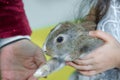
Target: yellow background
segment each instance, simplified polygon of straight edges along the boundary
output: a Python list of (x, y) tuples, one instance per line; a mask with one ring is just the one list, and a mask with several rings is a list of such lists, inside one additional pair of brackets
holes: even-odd
[[(74, 70), (74, 69), (68, 66), (66, 66), (60, 70), (53, 73), (47, 76), (47, 78), (42, 78), (38, 80), (68, 80), (70, 76)], [(33, 42), (41, 47), (42, 47), (43, 44), (48, 34), (53, 27), (47, 27), (43, 28), (34, 30), (33, 31), (31, 38), (32, 36), (32, 40)], [(49, 59), (48, 55), (47, 57), (46, 55), (47, 61)]]

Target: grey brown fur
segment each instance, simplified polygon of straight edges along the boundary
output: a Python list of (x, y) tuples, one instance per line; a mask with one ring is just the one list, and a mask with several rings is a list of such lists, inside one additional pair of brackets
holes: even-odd
[[(38, 71), (37, 75), (39, 72), (42, 73), (36, 76), (44, 77), (50, 74), (55, 71), (60, 69), (65, 66), (65, 61), (73, 61), (78, 58), (84, 55), (84, 56), (88, 54), (93, 50), (103, 45), (105, 43), (101, 40), (96, 38), (94, 38), (88, 35), (88, 33), (90, 30), (94, 30), (94, 29), (96, 25), (94, 22), (87, 21), (80, 24), (74, 24), (70, 22), (61, 23), (54, 28), (50, 33), (47, 38), (45, 43), (43, 49), (51, 58), (47, 63), (38, 69)], [(120, 80), (120, 70), (118, 69), (112, 69), (105, 72), (98, 74), (94, 76), (89, 77), (82, 75), (81, 74), (77, 72), (73, 73), (71, 77), (70, 76), (70, 80)], [(66, 40), (63, 40), (63, 42), (59, 42), (55, 41), (61, 36)]]
[[(46, 53), (47, 55), (51, 56), (51, 60), (49, 60), (46, 64), (39, 68), (37, 72), (35, 74), (36, 77), (41, 76), (39, 77), (44, 77), (53, 72), (65, 66), (65, 61), (74, 61), (74, 60), (79, 58), (80, 57), (84, 55), (86, 55), (91, 51), (97, 48), (102, 45), (103, 45), (103, 41), (99, 39), (95, 38), (92, 37), (88, 35), (88, 34), (90, 30), (94, 30), (96, 25), (94, 22), (86, 21), (88, 22), (84, 22), (79, 24), (74, 24), (70, 22), (61, 23), (56, 26), (50, 33), (47, 38), (45, 43), (43, 49)], [(57, 39), (61, 37), (63, 37), (62, 42), (58, 42)], [(89, 28), (88, 26), (89, 24)]]

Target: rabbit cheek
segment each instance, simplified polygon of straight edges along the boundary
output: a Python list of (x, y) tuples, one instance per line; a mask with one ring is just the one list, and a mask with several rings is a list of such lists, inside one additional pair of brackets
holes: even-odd
[(80, 57), (78, 56), (80, 56), (78, 52), (77, 53), (75, 52), (73, 53), (72, 53), (68, 55), (65, 57), (65, 61), (73, 61), (78, 58)]
[(72, 61), (78, 58), (79, 58), (80, 54), (80, 52), (78, 51), (73, 51), (75, 52), (71, 54), (71, 57)]

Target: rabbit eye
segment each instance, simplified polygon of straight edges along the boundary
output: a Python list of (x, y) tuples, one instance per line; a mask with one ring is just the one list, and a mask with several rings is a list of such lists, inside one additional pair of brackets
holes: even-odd
[(57, 42), (60, 43), (62, 42), (64, 38), (61, 36), (57, 38)]

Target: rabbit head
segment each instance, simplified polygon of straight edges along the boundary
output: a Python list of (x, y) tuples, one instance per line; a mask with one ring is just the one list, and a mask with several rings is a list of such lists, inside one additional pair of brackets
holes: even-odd
[[(45, 42), (43, 47), (43, 51), (45, 51), (47, 55), (50, 55), (48, 56), (59, 58), (64, 60), (71, 61), (79, 57), (81, 54), (80, 52), (83, 46), (85, 46), (84, 48), (88, 48), (85, 45), (87, 45), (86, 43), (88, 42), (85, 42), (91, 38), (88, 34), (88, 33), (90, 30), (94, 30), (96, 25), (95, 23), (91, 22), (87, 22), (80, 24), (74, 24), (70, 22), (64, 22), (66, 23), (61, 23), (57, 25), (54, 29), (52, 29), (47, 38)], [(82, 51), (84, 51), (83, 49)]]

